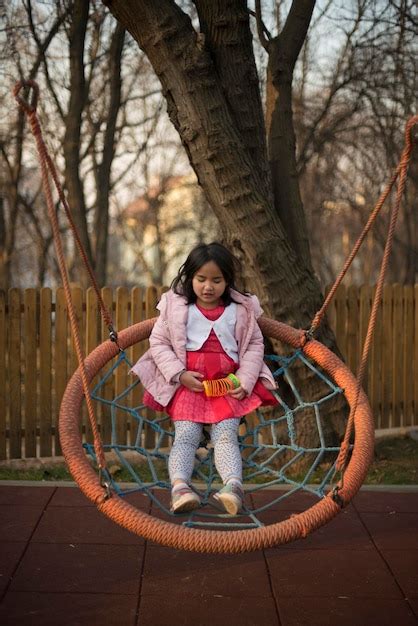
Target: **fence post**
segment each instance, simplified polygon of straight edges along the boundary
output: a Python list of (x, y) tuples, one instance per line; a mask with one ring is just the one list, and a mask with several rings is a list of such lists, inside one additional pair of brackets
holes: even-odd
[(387, 428), (393, 425), (391, 422), (392, 404), (392, 391), (391, 387), (392, 361), (391, 357), (393, 345), (392, 340), (393, 326), (392, 307), (393, 301), (392, 285), (384, 285), (382, 307), (382, 353), (387, 356), (383, 358), (382, 365), (382, 395), (381, 428)]
[[(146, 292), (145, 309), (145, 315), (146, 319), (155, 317), (157, 313), (156, 308), (158, 298), (157, 289), (153, 286), (147, 288)], [(147, 428), (145, 432), (145, 447), (149, 448), (153, 448), (155, 445), (155, 432), (151, 428)], [(144, 411), (146, 415), (149, 420), (155, 419), (155, 411), (148, 408)], [(148, 340), (146, 343), (147, 349), (148, 349), (149, 344)]]
[[(71, 295), (79, 333), (81, 345), (83, 352), (85, 329), (83, 321), (83, 300), (84, 292), (80, 287), (76, 286), (71, 288)], [(70, 378), (79, 366), (78, 358), (76, 351), (74, 338), (71, 331), (69, 331), (70, 339), (69, 369), (69, 376)]]
[[(362, 354), (368, 327), (371, 309), (372, 287), (368, 285), (364, 285), (359, 288), (357, 288), (359, 296), (359, 321), (358, 338), (359, 360)], [(363, 387), (366, 393), (368, 393), (371, 371), (372, 369), (371, 354), (369, 354), (369, 358), (366, 367), (363, 383)]]
[[(382, 334), (382, 303), (380, 303), (376, 320), (376, 324), (374, 332), (370, 357), (369, 393), (369, 398), (375, 420), (375, 426), (381, 429), (382, 415), (382, 343), (383, 339)], [(371, 290), (372, 301), (373, 300), (377, 289), (374, 286)]]
[(8, 349), (9, 359), (8, 363), (9, 383), (9, 402), (10, 412), (9, 416), (10, 448), (10, 454), (11, 458), (21, 458), (22, 454), (21, 443), (22, 428), (21, 403), (21, 299), (20, 290), (12, 287), (9, 291), (9, 326)]
[[(138, 287), (134, 287), (131, 291), (131, 324), (136, 324), (144, 319), (144, 293), (142, 288)], [(131, 347), (130, 352), (130, 357), (132, 364), (135, 364), (136, 362), (144, 352), (145, 342), (140, 342)], [(133, 390), (131, 396), (133, 407), (137, 407), (141, 403), (142, 393), (141, 385), (137, 385)]]
[[(120, 331), (128, 326), (128, 315), (129, 293), (126, 287), (119, 287), (116, 292), (116, 328)], [(118, 409), (116, 414), (117, 418), (116, 428), (117, 436), (117, 441), (122, 445), (128, 444), (128, 430), (130, 426), (130, 421), (128, 418), (128, 412)], [(119, 396), (126, 389), (127, 383), (127, 369), (124, 362), (115, 371), (115, 397)], [(126, 405), (126, 397), (117, 402), (122, 405)]]
[(6, 300), (4, 291), (0, 291), (0, 459), (7, 459), (6, 430), (7, 408), (6, 381), (6, 346), (7, 338), (6, 315)]
[[(111, 412), (109, 406), (102, 404), (101, 407), (101, 436), (103, 443), (108, 444), (111, 440)], [(106, 307), (110, 312), (113, 320), (113, 292), (111, 288), (107, 287), (103, 287), (101, 291), (101, 296)], [(101, 388), (101, 396), (107, 400), (111, 400), (114, 394), (114, 387), (113, 383), (114, 377), (112, 374)], [(109, 331), (103, 318), (101, 316), (101, 341), (103, 342), (109, 340)], [(106, 364), (100, 373), (102, 377), (108, 372), (111, 367), (111, 364)]]
[(39, 421), (40, 425), (40, 456), (52, 456), (52, 400), (51, 396), (52, 386), (52, 343), (52, 293), (50, 288), (42, 288), (40, 292), (40, 317), (39, 330), (40, 392)]
[(414, 337), (414, 321), (413, 317), (414, 311), (414, 289), (412, 285), (407, 285), (403, 287), (403, 301), (404, 305), (403, 312), (403, 322), (402, 326), (403, 336), (403, 387), (402, 391), (403, 401), (403, 426), (409, 426), (414, 424), (413, 416), (414, 386), (414, 366), (415, 364), (415, 377), (416, 375), (416, 363), (414, 364), (414, 340), (417, 341), (417, 336)]
[(61, 448), (59, 439), (58, 424), (59, 411), (63, 395), (67, 382), (67, 366), (68, 346), (67, 317), (68, 319), (67, 306), (64, 289), (59, 287), (56, 292), (55, 313), (55, 332), (54, 355), (55, 395), (55, 417), (54, 421), (55, 433), (55, 456), (61, 455)]
[[(86, 304), (85, 321), (85, 349), (86, 355), (90, 354), (98, 345), (98, 300), (94, 288), (89, 287), (86, 292), (86, 296), (85, 300)], [(83, 421), (85, 432), (86, 441), (91, 442), (92, 440), (92, 431), (90, 422), (88, 415), (86, 404), (83, 402)], [(100, 404), (96, 403), (94, 407), (94, 411), (99, 424), (100, 421), (99, 416)], [(90, 389), (93, 389), (97, 382), (97, 377), (90, 383)]]
[(414, 318), (413, 322), (414, 326), (414, 330), (413, 334), (414, 338), (414, 352), (413, 356), (414, 370), (414, 378), (413, 376), (414, 384), (413, 398), (414, 400), (414, 411), (415, 419), (414, 424), (418, 426), (418, 283), (414, 288)]
[(402, 383), (403, 377), (402, 344), (403, 303), (403, 290), (400, 284), (393, 285), (393, 325), (392, 329), (393, 335), (392, 360), (391, 378), (392, 382), (392, 427), (398, 427), (402, 425)]
[(348, 287), (347, 298), (347, 320), (346, 353), (348, 366), (357, 376), (359, 365), (359, 313), (358, 290), (356, 286), (352, 285)]
[(335, 331), (337, 344), (344, 358), (347, 359), (347, 298), (345, 285), (340, 284), (335, 295), (335, 308), (336, 326)]
[(25, 366), (24, 373), (24, 429), (25, 457), (36, 457), (37, 449), (36, 429), (38, 420), (37, 417), (37, 290), (33, 288), (24, 290), (24, 335), (23, 333)]

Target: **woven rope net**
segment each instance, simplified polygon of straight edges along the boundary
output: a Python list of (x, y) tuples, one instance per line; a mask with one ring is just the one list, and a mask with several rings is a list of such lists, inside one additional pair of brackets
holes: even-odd
[[(372, 458), (373, 448), (373, 421), (370, 407), (364, 392), (356, 399), (356, 379), (344, 364), (321, 343), (311, 339), (300, 349), (302, 332), (268, 318), (263, 318), (258, 321), (264, 334), (285, 343), (296, 350), (289, 357), (273, 357), (275, 375), (286, 383), (289, 393), (285, 400), (279, 391), (279, 408), (273, 415), (260, 411), (254, 424), (241, 426), (240, 442), (246, 479), (252, 485), (247, 489), (243, 513), (237, 518), (231, 518), (217, 510), (210, 495), (220, 487), (214, 466), (212, 451), (204, 448), (197, 452), (194, 480), (202, 499), (202, 507), (196, 513), (169, 518), (166, 465), (170, 441), (173, 436), (167, 417), (162, 416), (152, 421), (148, 420), (142, 406), (132, 407), (124, 401), (131, 391), (129, 387), (114, 398), (106, 401), (102, 393), (106, 377), (94, 389), (92, 397), (110, 408), (112, 419), (111, 443), (104, 445), (105, 454), (111, 453), (128, 475), (131, 483), (121, 485), (111, 474), (99, 476), (89, 456), (95, 457), (94, 445), (82, 442), (81, 419), (83, 396), (82, 380), (78, 370), (71, 379), (63, 399), (60, 416), (60, 436), (63, 452), (72, 474), (86, 496), (93, 501), (104, 514), (123, 527), (150, 540), (172, 547), (203, 552), (235, 553), (259, 549), (288, 542), (305, 536), (335, 516), (342, 509), (333, 499), (329, 484), (334, 472), (334, 461), (340, 448), (326, 443), (321, 413), (337, 394), (343, 393), (350, 407), (357, 401), (355, 416), (355, 439), (344, 475), (344, 481), (339, 486), (339, 497), (347, 504), (361, 486)], [(92, 352), (85, 361), (89, 383), (98, 375), (103, 367), (116, 358), (116, 366), (130, 367), (125, 352), (120, 353), (114, 343), (107, 341)], [(308, 368), (322, 379), (324, 391), (314, 402), (306, 401), (292, 381), (292, 367)], [(278, 503), (302, 491), (307, 492), (314, 503), (309, 509), (281, 521), (274, 521)], [(124, 350), (149, 336), (155, 320), (146, 320), (119, 333), (119, 346)], [(317, 443), (308, 449), (299, 444), (299, 419), (312, 420), (317, 430)], [(117, 416), (128, 413), (132, 424), (130, 445), (118, 442)], [(131, 504), (129, 496), (136, 491), (151, 498), (153, 515)], [(151, 449), (143, 447), (143, 432), (146, 425), (155, 431), (155, 446)], [(310, 462), (301, 477), (291, 471), (309, 456)]]

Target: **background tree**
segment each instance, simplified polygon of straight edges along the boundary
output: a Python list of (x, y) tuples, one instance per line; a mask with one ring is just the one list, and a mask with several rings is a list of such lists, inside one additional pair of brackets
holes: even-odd
[[(305, 41), (295, 82), (293, 98), (296, 134), (298, 138), (297, 167), (309, 227), (313, 264), (323, 284), (331, 281), (341, 266), (348, 249), (359, 232), (389, 175), (397, 165), (406, 120), (415, 113), (418, 84), (418, 66), (416, 62), (416, 43), (417, 25), (414, 19), (414, 2), (405, 0), (399, 3), (380, 1), (350, 2), (335, 8), (335, 3), (325, 3), (313, 22)], [(417, 217), (413, 199), (416, 195), (416, 156), (415, 151), (409, 173), (409, 181), (395, 238), (392, 259), (387, 280), (400, 282), (415, 282), (418, 278)], [(360, 252), (351, 280), (360, 283), (374, 282), (387, 232), (387, 218), (384, 212), (376, 224), (364, 250)], [(334, 44), (325, 53), (325, 60), (318, 59), (321, 42), (328, 37)]]
[[(20, 217), (24, 214), (34, 227), (35, 235), (40, 251), (41, 266), (47, 254), (51, 239), (34, 210), (34, 205), (39, 194), (39, 185), (34, 184), (35, 190), (31, 193), (23, 181), (26, 176), (31, 174), (23, 163), (24, 145), (24, 112), (17, 111), (12, 122), (7, 104), (10, 97), (10, 75), (11, 69), (9, 66), (9, 76), (6, 69), (0, 99), (3, 113), (0, 141), (0, 150), (2, 166), (2, 173), (0, 179), (0, 287), (4, 289), (10, 285), (13, 255), (15, 251), (17, 230)], [(2, 17), (5, 35), (1, 56), (5, 68), (8, 61), (14, 68), (13, 81), (25, 78), (36, 79), (40, 70), (43, 58), (64, 21), (68, 16), (68, 8), (53, 17), (37, 40), (37, 51), (29, 55), (23, 60), (20, 52), (26, 41), (19, 40), (18, 34), (23, 32), (23, 25), (26, 21), (24, 8), (12, 6)], [(43, 271), (40, 266), (38, 271), (43, 277)]]
[[(42, 120), (50, 146), (73, 194), (73, 210), (79, 215), (78, 222), (103, 281), (100, 267), (106, 267), (107, 281), (126, 281), (124, 264), (114, 257), (129, 229), (120, 218), (127, 204), (148, 193), (147, 184), (151, 180), (189, 175), (185, 158), (172, 159), (179, 151), (179, 141), (168, 129), (159, 84), (144, 54), (139, 53), (129, 34), (125, 33), (119, 86), (115, 24), (99, 2), (91, 1), (86, 19), (86, 3), (31, 0), (4, 6), (2, 64), (5, 79), (0, 86), (2, 176), (0, 182), (3, 201), (0, 212), (0, 239), (3, 286), (10, 284), (6, 274), (22, 285), (33, 283), (35, 274), (39, 285), (56, 280), (55, 261), (30, 139), (24, 140), (10, 90), (18, 77), (36, 76), (43, 89)], [(287, 60), (279, 61), (290, 49), (286, 43), (286, 23), (290, 29), (290, 2), (269, 2), (257, 3), (249, 25), (256, 36), (252, 41), (258, 69), (258, 84), (267, 128), (279, 93), (283, 110), (292, 111), (296, 143), (296, 166), (284, 153), (293, 143), (268, 140), (274, 189), (274, 205), (295, 248), (306, 251), (309, 236), (312, 264), (323, 286), (332, 280), (396, 159), (402, 139), (404, 120), (413, 112), (416, 83), (414, 1), (354, 0), (343, 4), (321, 1), (316, 7), (294, 70), (291, 92), (285, 70)], [(416, 164), (410, 169), (410, 181), (396, 237), (390, 279), (416, 281), (417, 248), (417, 217), (412, 205), (416, 186)], [(378, 254), (370, 253), (385, 243), (386, 220), (383, 214), (348, 280), (366, 282), (375, 280)], [(194, 3), (187, 3), (193, 25), (200, 31), (199, 15)], [(139, 254), (144, 245), (139, 221), (133, 236)], [(70, 98), (69, 88), (84, 80), (86, 95), (80, 98), (80, 88), (73, 89), (74, 97)], [(107, 261), (108, 233), (112, 232), (112, 261)], [(67, 253), (71, 267), (77, 260), (69, 243)], [(82, 72), (70, 72), (77, 59), (83, 64)], [(282, 164), (273, 153), (278, 146), (283, 151)], [(230, 47), (226, 39), (224, 47), (216, 46), (217, 55)], [(250, 136), (243, 120), (241, 132)], [(173, 172), (161, 164), (174, 163)], [(272, 83), (274, 70), (276, 76), (277, 90)], [(301, 188), (294, 184), (295, 171)], [(66, 160), (61, 157), (64, 140)], [(280, 71), (273, 69), (275, 57)], [(80, 99), (85, 101), (79, 116)], [(78, 169), (67, 165), (77, 161)], [(235, 82), (239, 100), (240, 84)], [(301, 213), (300, 195), (305, 203)], [(77, 115), (82, 123), (77, 131)], [(168, 252), (161, 248), (162, 260)], [(164, 193), (158, 196), (164, 206)]]
[[(28, 0), (19, 4), (8, 4), (5, 8), (3, 50), (5, 79), (2, 83), (0, 100), (4, 114), (1, 132), (1, 157), (4, 165), (1, 186), (2, 203), (0, 225), (0, 272), (3, 289), (11, 284), (11, 265), (17, 283), (20, 269), (23, 285), (25, 273), (34, 281), (33, 268), (37, 266), (38, 285), (55, 280), (56, 272), (54, 257), (50, 254), (51, 234), (40, 189), (41, 185), (32, 144), (24, 125), (24, 116), (12, 105), (11, 90), (17, 79), (36, 78), (42, 90), (39, 112), (49, 148), (62, 174), (67, 195), (83, 243), (101, 284), (106, 283), (108, 240), (111, 208), (117, 207), (116, 196), (121, 197), (131, 178), (139, 180), (137, 163), (161, 118), (161, 97), (145, 56), (137, 54), (132, 40), (119, 25), (115, 23), (101, 3), (78, 1), (41, 3)], [(79, 282), (85, 282), (85, 274), (79, 265), (80, 261), (68, 237), (67, 257), (71, 275)], [(68, 227), (63, 221), (63, 232)]]

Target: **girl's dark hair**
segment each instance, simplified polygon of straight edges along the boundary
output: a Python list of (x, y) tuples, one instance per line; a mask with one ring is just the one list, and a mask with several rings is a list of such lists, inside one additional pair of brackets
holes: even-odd
[(239, 263), (235, 256), (224, 246), (216, 241), (208, 244), (201, 244), (192, 249), (186, 260), (180, 268), (177, 275), (173, 281), (171, 287), (175, 293), (185, 296), (189, 305), (196, 301), (196, 296), (193, 290), (192, 281), (194, 276), (201, 267), (208, 262), (213, 261), (218, 265), (226, 282), (226, 287), (221, 299), (227, 307), (233, 300), (230, 293), (230, 287), (239, 291), (235, 285), (235, 276)]

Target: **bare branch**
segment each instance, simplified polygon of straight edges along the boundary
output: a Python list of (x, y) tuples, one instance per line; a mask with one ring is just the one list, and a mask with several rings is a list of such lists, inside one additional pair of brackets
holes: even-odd
[(270, 33), (266, 27), (262, 19), (262, 13), (261, 4), (260, 0), (256, 0), (255, 5), (256, 10), (255, 13), (253, 11), (249, 11), (250, 15), (255, 16), (256, 18), (257, 33), (261, 44), (264, 49), (268, 52), (268, 44), (271, 37)]
[(290, 71), (292, 71), (295, 65), (306, 36), (310, 23), (316, 0), (293, 0), (292, 4), (282, 31), (279, 36), (281, 40), (281, 44), (286, 53), (286, 59)]

